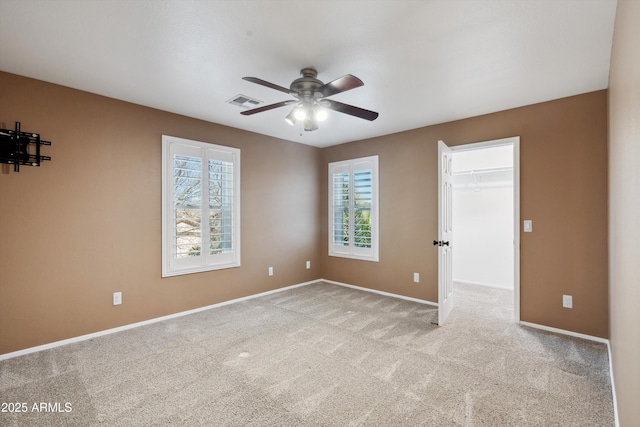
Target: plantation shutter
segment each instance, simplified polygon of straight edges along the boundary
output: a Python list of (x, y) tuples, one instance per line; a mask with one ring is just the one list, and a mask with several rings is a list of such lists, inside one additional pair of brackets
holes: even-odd
[(238, 266), (240, 261), (240, 184), (240, 150), (233, 148), (163, 136), (163, 277)]
[(378, 261), (378, 190), (377, 186), (378, 176), (378, 156), (363, 158), (329, 164), (329, 231), (329, 255)]
[(175, 258), (183, 258), (200, 254), (200, 248), (202, 240), (201, 222), (202, 218), (202, 158), (194, 156), (175, 154), (173, 158), (173, 186), (174, 202), (172, 236), (173, 246), (172, 251)]
[(235, 236), (234, 230), (239, 229), (239, 223), (235, 217), (239, 217), (239, 210), (234, 209), (235, 204), (239, 202), (239, 188), (236, 188), (235, 180), (237, 173), (234, 166), (235, 155), (222, 150), (208, 149), (208, 188), (209, 200), (207, 217), (209, 217), (207, 233), (209, 245), (208, 252), (208, 263), (233, 262), (236, 247), (239, 242)]

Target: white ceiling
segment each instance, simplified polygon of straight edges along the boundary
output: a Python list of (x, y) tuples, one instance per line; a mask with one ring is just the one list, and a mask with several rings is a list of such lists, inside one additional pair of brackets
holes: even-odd
[[(163, 0), (0, 0), (0, 70), (14, 73), (237, 128), (320, 147), (372, 137), (607, 88), (616, 0)], [(225, 102), (240, 93), (269, 104), (289, 99), (289, 95), (242, 80), (243, 76), (254, 76), (285, 87), (307, 66), (317, 67), (319, 80), (327, 82), (349, 73), (362, 79), (366, 85), (331, 98), (381, 113), (378, 120), (371, 122), (335, 112), (312, 133), (285, 124), (284, 117), (292, 107), (285, 107), (250, 116), (240, 116), (242, 108)]]

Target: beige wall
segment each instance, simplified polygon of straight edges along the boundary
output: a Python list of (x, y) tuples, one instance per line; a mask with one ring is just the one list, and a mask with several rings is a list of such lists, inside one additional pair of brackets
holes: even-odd
[(611, 327), (610, 340), (620, 422), (623, 427), (638, 425), (640, 418), (640, 335), (640, 266), (640, 100), (640, 56), (637, 51), (640, 44), (640, 1), (620, 0), (617, 8), (610, 75), (609, 106), (609, 193), (610, 279), (610, 319)]
[[(21, 171), (0, 177), (0, 354), (90, 333), (323, 277), (333, 280), (437, 302), (436, 252), (430, 242), (436, 237), (436, 145), (438, 138), (454, 145), (520, 135), (521, 139), (521, 217), (534, 220), (534, 233), (522, 235), (522, 320), (601, 337), (608, 337), (607, 252), (607, 163), (606, 90), (598, 92), (328, 148), (322, 150), (143, 107), (0, 72), (0, 118), (9, 129), (20, 120), (24, 130), (35, 131), (54, 143), (43, 151), (54, 158), (39, 168), (23, 167)], [(238, 147), (242, 152), (242, 264), (240, 268), (161, 279), (160, 168), (162, 134)], [(327, 162), (374, 154), (380, 154), (381, 246), (379, 264), (327, 256)], [(561, 309), (561, 294), (574, 295), (574, 310)], [(123, 306), (111, 306), (112, 292), (123, 291)], [(413, 284), (413, 272), (420, 272), (421, 284)], [(275, 266), (275, 277), (267, 277), (267, 266)], [(312, 270), (305, 270), (304, 261), (312, 260)]]
[[(42, 151), (54, 159), (38, 168), (22, 167), (20, 172), (0, 176), (0, 354), (136, 322), (315, 279), (320, 277), (317, 227), (319, 216), (317, 189), (319, 185), (319, 149), (168, 113), (0, 72), (0, 118), (4, 128), (13, 129), (14, 121), (21, 121), (23, 130), (37, 132), (54, 143)], [(242, 191), (242, 266), (238, 268), (161, 279), (161, 138), (163, 134), (241, 148)], [(123, 305), (114, 307), (111, 303), (113, 291), (123, 291)], [(275, 267), (275, 276), (267, 277), (268, 266)], [(312, 270), (305, 270), (305, 260), (312, 260)]]
[[(607, 92), (599, 91), (587, 94), (357, 142), (327, 148), (322, 151), (323, 163), (376, 154), (380, 155), (380, 263), (327, 257), (327, 167), (322, 170), (322, 250), (324, 278), (422, 299), (437, 302), (437, 252), (431, 242), (437, 238), (437, 141), (441, 139), (450, 146), (515, 136), (520, 136), (521, 187), (521, 218), (534, 220), (534, 233), (521, 233), (521, 320), (599, 337), (608, 337), (607, 238)], [(573, 295), (574, 309), (562, 308), (562, 294)], [(413, 284), (413, 272), (420, 272), (421, 284)]]

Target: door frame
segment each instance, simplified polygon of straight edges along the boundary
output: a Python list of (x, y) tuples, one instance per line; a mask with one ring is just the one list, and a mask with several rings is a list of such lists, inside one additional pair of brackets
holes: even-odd
[(512, 145), (513, 149), (513, 177), (514, 199), (513, 207), (514, 221), (514, 283), (514, 321), (520, 324), (520, 136), (515, 136), (506, 138), (452, 146), (449, 147), (453, 153), (458, 152), (475, 150), (508, 145)]

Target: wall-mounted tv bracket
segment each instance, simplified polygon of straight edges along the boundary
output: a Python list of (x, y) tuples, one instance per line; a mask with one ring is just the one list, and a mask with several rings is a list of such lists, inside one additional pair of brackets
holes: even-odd
[(40, 150), (42, 145), (50, 146), (52, 142), (40, 140), (40, 135), (36, 133), (22, 132), (20, 126), (20, 122), (16, 122), (15, 126), (15, 130), (0, 129), (0, 163), (7, 164), (14, 164), (14, 172), (19, 172), (20, 165), (35, 166), (40, 166), (41, 161), (50, 161), (51, 157), (41, 155)]

